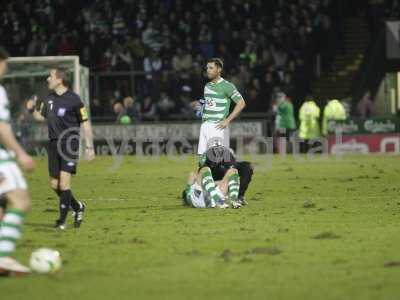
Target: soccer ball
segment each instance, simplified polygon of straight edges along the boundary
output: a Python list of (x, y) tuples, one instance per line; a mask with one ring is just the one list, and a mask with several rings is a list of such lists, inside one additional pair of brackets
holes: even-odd
[(30, 266), (32, 270), (38, 273), (44, 274), (49, 273), (54, 273), (58, 271), (61, 267), (62, 263), (61, 257), (59, 252), (55, 250), (47, 248), (41, 248), (32, 252), (30, 259)]

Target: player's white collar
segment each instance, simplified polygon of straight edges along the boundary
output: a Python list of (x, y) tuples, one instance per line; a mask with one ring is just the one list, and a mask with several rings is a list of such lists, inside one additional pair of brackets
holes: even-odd
[(216, 82), (211, 82), (212, 84), (216, 84), (220, 83), (224, 80), (221, 76), (220, 79)]

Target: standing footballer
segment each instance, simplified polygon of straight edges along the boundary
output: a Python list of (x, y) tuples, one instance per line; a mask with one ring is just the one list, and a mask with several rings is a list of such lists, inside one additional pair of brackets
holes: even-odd
[(43, 101), (38, 103), (34, 100), (28, 101), (28, 108), (33, 114), (34, 118), (38, 121), (43, 121), (47, 120), (49, 139), (48, 150), (48, 166), (51, 187), (59, 197), (59, 219), (56, 221), (55, 228), (64, 230), (69, 209), (72, 208), (74, 217), (74, 227), (80, 227), (85, 209), (85, 204), (76, 200), (71, 191), (71, 176), (76, 173), (77, 165), (79, 154), (80, 127), (82, 127), (86, 143), (85, 154), (87, 160), (94, 160), (94, 153), (92, 131), (87, 112), (79, 96), (73, 92), (68, 88), (70, 75), (66, 69), (60, 68), (55, 68), (50, 71), (49, 77), (47, 78), (48, 86), (52, 93), (46, 97)]
[[(234, 84), (222, 78), (221, 75), (223, 68), (223, 63), (221, 59), (217, 58), (212, 58), (207, 61), (207, 76), (210, 81), (205, 85), (204, 92), (205, 105), (203, 110), (201, 127), (200, 132), (198, 148), (198, 154), (203, 154), (209, 146), (213, 145), (217, 141), (229, 148), (229, 123), (236, 118), (244, 108), (246, 105), (242, 95), (239, 93)], [(229, 114), (231, 101), (237, 104), (236, 105), (231, 114)]]
[[(21, 238), (22, 233), (21, 231), (26, 214), (29, 210), (30, 204), (30, 199), (27, 190), (27, 185), (22, 173), (17, 164), (26, 170), (32, 170), (35, 165), (33, 160), (22, 148), (16, 140), (10, 124), (10, 118), (9, 103), (6, 91), (0, 84), (0, 185), (0, 195), (2, 198), (2, 215), (0, 221), (0, 275), (10, 273), (8, 272), (21, 274), (30, 272), (29, 268), (22, 265), (12, 257), (15, 250), (17, 241)], [(8, 53), (0, 46), (0, 78), (6, 71), (7, 65)]]

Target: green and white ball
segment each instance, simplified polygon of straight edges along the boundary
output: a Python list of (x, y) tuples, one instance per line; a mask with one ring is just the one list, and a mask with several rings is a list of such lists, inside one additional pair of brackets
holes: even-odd
[(61, 269), (62, 264), (62, 260), (59, 252), (55, 250), (47, 248), (41, 248), (32, 252), (30, 259), (30, 266), (33, 271), (41, 274), (54, 273)]

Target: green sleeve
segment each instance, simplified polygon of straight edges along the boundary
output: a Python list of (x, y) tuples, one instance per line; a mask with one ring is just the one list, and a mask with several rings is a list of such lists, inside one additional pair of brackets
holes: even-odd
[(226, 92), (227, 96), (234, 102), (236, 103), (243, 99), (242, 95), (240, 93), (237, 89), (234, 84), (230, 83), (227, 84)]
[(282, 103), (278, 105), (278, 112), (281, 113), (285, 113), (288, 109), (288, 105), (286, 103)]
[(198, 163), (200, 168), (204, 166), (206, 162), (206, 155), (205, 153), (201, 155), (199, 159), (199, 163)]

